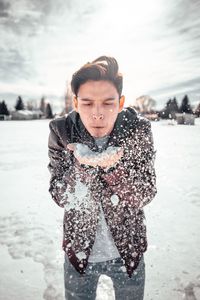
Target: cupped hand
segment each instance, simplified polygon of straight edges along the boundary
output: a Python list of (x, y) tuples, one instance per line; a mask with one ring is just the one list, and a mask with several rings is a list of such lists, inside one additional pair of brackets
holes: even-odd
[(77, 143), (76, 143), (72, 143), (67, 145), (67, 148), (71, 151), (73, 151), (75, 157), (79, 162), (81, 164), (85, 164), (90, 166), (95, 167), (99, 166), (103, 168), (108, 168), (114, 165), (120, 160), (123, 155), (123, 149), (118, 147), (113, 147), (113, 151), (110, 151), (108, 154), (106, 150), (104, 152), (100, 153), (95, 152), (91, 150), (85, 145), (83, 145), (84, 149), (84, 151), (78, 151), (78, 148), (82, 145)]

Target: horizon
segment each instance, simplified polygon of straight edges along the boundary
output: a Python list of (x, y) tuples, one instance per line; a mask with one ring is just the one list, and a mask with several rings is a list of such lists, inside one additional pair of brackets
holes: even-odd
[[(44, 97), (46, 103), (50, 103), (50, 104), (52, 108), (53, 112), (57, 112), (65, 108), (65, 100), (64, 95), (59, 97), (54, 96), (46, 97), (43, 93), (40, 98), (39, 96), (38, 98), (29, 96), (24, 97), (24, 96), (20, 94), (21, 95), (15, 95), (15, 99), (14, 99), (14, 95), (11, 101), (6, 101), (6, 97), (0, 98), (0, 102), (5, 101), (6, 105), (10, 111), (15, 108), (14, 107), (16, 103), (18, 96), (22, 96), (21, 97), (25, 105), (29, 104), (27, 103), (29, 102), (33, 102), (33, 103), (37, 108), (40, 104), (41, 98)], [(156, 103), (154, 107), (155, 110), (160, 110), (164, 108), (168, 100), (176, 98), (178, 106), (179, 105), (180, 106), (183, 99), (185, 95), (187, 95), (189, 99), (190, 104), (192, 108), (196, 108), (199, 103), (200, 103), (200, 99), (196, 101), (192, 101), (190, 95), (186, 93), (187, 94), (183, 94), (180, 96), (174, 96), (163, 99), (163, 101), (158, 102), (156, 98), (151, 97), (151, 95), (142, 95), (138, 97), (149, 96), (156, 101)], [(131, 101), (125, 101), (125, 103), (124, 107), (133, 106), (135, 105), (135, 100)]]
[(0, 15), (1, 27), (1, 42), (0, 49), (1, 55), (0, 70), (0, 97), (8, 95), (5, 100), (10, 103), (16, 101), (9, 95), (13, 94), (15, 98), (20, 94), (24, 99), (31, 98), (40, 98), (44, 95), (49, 98), (62, 99), (72, 75), (83, 64), (101, 55), (110, 55), (115, 57), (119, 64), (119, 70), (124, 76), (124, 93), (126, 97), (126, 102), (129, 106), (136, 98), (142, 95), (149, 95), (157, 101), (157, 105), (161, 106), (170, 98), (177, 97), (178, 100), (187, 93), (192, 103), (197, 103), (200, 99), (199, 75), (200, 61), (199, 53), (200, 39), (198, 34), (200, 23), (200, 3), (196, 0), (190, 5), (182, 0), (176, 3), (171, 0), (166, 3), (164, 0), (136, 1), (114, 1), (98, 0), (94, 2), (90, 0), (84, 3), (79, 0), (63, 2), (59, 0), (55, 3), (51, 0), (45, 0), (41, 3), (33, 0), (10, 2), (1, 2), (1, 11)]

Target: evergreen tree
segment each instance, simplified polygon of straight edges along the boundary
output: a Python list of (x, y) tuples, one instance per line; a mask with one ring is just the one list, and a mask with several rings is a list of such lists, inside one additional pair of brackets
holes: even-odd
[(175, 96), (173, 100), (170, 99), (170, 101), (168, 101), (168, 108), (167, 106), (168, 111), (168, 115), (169, 119), (176, 119), (176, 113), (180, 111), (179, 110), (176, 98)]
[(159, 112), (159, 117), (163, 118), (164, 119), (176, 119), (176, 113), (179, 112), (178, 104), (175, 96), (172, 100), (171, 97), (166, 103), (164, 109)]
[(180, 108), (180, 112), (183, 113), (188, 113), (192, 114), (193, 112), (189, 102), (189, 99), (187, 95), (186, 94), (182, 100), (182, 102)]
[(170, 117), (170, 108), (169, 110), (171, 102), (172, 101), (171, 98), (166, 102), (164, 109), (162, 109), (159, 113), (159, 117), (160, 117), (164, 119), (169, 119)]
[(174, 112), (179, 112), (179, 109), (176, 97), (174, 97), (174, 99), (172, 101), (172, 108)]
[(172, 119), (173, 118), (172, 115), (172, 110), (171, 112), (172, 105), (172, 101), (174, 100), (170, 99), (169, 99), (166, 104), (166, 118)]
[(53, 117), (52, 109), (50, 103), (47, 103), (45, 113), (46, 118), (48, 119), (52, 119)]
[(21, 96), (18, 96), (17, 100), (16, 101), (15, 109), (18, 110), (24, 110), (24, 104)]
[(7, 106), (4, 100), (1, 102), (0, 103), (0, 114), (4, 115), (8, 115), (7, 116), (11, 114), (9, 112)]

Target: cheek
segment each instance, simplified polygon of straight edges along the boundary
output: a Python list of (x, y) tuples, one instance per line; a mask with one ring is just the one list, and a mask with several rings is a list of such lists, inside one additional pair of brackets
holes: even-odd
[(112, 114), (116, 115), (118, 112), (117, 108), (113, 106), (109, 108), (108, 108), (107, 112), (109, 113), (107, 114), (111, 114), (114, 115)]
[(86, 124), (88, 121), (90, 117), (90, 114), (87, 110), (87, 112), (83, 110), (79, 110), (79, 115), (84, 124)]
[(118, 115), (118, 112), (114, 109), (109, 109), (108, 113), (107, 111), (106, 119), (109, 125), (110, 123), (111, 125), (115, 122)]
[(84, 107), (80, 107), (79, 110), (80, 115), (83, 115), (81, 116), (87, 117), (90, 113), (91, 109), (88, 105), (88, 107), (86, 106)]
[(109, 108), (108, 113), (107, 111), (107, 116), (108, 116), (113, 119), (114, 117), (115, 119), (118, 114), (118, 110), (115, 108)]

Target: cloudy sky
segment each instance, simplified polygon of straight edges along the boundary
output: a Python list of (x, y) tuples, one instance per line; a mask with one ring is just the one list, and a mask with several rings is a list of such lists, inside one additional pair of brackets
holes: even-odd
[(11, 105), (15, 104), (16, 96), (20, 94), (26, 99), (38, 99), (43, 95), (55, 102), (63, 98), (67, 82), (70, 82), (72, 73), (83, 64), (103, 54), (115, 56), (119, 63), (120, 69), (124, 76), (124, 93), (127, 97), (127, 104), (131, 103), (135, 98), (144, 94), (149, 94), (161, 103), (169, 97), (176, 96), (180, 97), (188, 91), (192, 101), (200, 101), (200, 89), (199, 85), (200, 79), (200, 0), (179, 0), (175, 1), (153, 0), (126, 0), (122, 1), (116, 0), (67, 0), (63, 1), (43, 0), (22, 0), (14, 1), (0, 0), (0, 94), (1, 100), (5, 99)]

